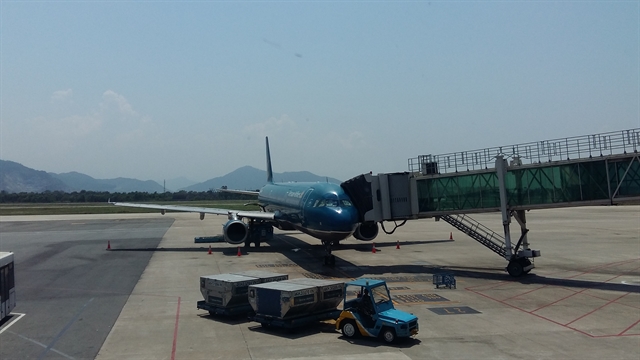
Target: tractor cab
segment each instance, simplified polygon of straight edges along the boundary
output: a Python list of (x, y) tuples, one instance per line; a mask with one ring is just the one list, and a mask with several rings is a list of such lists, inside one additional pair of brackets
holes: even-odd
[(380, 337), (388, 343), (394, 342), (398, 338), (405, 338), (418, 334), (418, 320), (416, 316), (395, 308), (385, 281), (374, 279), (358, 279), (345, 284), (343, 305), (343, 309), (336, 323), (336, 328), (341, 330), (345, 337), (351, 338), (357, 335), (368, 337)]

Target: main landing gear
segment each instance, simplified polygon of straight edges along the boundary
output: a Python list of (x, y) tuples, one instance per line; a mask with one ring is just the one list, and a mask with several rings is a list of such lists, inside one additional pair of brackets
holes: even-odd
[(256, 248), (260, 247), (262, 241), (268, 241), (273, 239), (273, 226), (270, 222), (261, 220), (251, 219), (248, 225), (248, 233), (244, 243), (245, 247), (248, 248), (250, 247), (251, 243), (254, 243)]
[(336, 266), (335, 265), (335, 256), (331, 254), (332, 250), (333, 242), (332, 242), (326, 241), (328, 242), (322, 242), (325, 247), (324, 265), (332, 267)]

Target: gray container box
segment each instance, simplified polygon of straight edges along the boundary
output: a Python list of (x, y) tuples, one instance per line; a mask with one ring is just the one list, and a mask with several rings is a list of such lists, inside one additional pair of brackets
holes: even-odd
[(286, 274), (275, 273), (267, 271), (261, 270), (246, 270), (248, 271), (236, 272), (232, 272), (231, 274), (239, 275), (258, 278), (262, 280), (262, 283), (266, 283), (268, 282), (288, 280), (288, 275)]
[(220, 274), (200, 277), (200, 290), (206, 302), (211, 305), (223, 307), (228, 307), (248, 305), (247, 295), (248, 287), (254, 284), (259, 284), (273, 281), (286, 280), (289, 275), (283, 274), (270, 273), (265, 271), (250, 271), (244, 273), (252, 273), (253, 276), (234, 274)]
[(250, 285), (249, 288), (248, 300), (256, 314), (282, 319), (288, 319), (308, 315), (321, 311), (335, 309), (342, 300), (342, 292), (345, 285), (341, 282), (327, 280), (307, 279), (290, 280), (263, 284)]
[(340, 281), (323, 279), (301, 278), (289, 280), (290, 282), (298, 284), (313, 286), (317, 287), (318, 291), (318, 300), (315, 307), (311, 310), (312, 312), (328, 310), (337, 308), (343, 299), (344, 287), (344, 282)]

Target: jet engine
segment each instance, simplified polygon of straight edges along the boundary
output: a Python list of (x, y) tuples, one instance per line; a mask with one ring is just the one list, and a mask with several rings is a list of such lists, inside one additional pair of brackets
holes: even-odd
[(353, 234), (356, 239), (363, 241), (369, 241), (374, 239), (377, 235), (379, 230), (376, 222), (364, 222), (360, 223)]
[(224, 238), (226, 242), (235, 245), (244, 243), (248, 235), (248, 226), (242, 221), (238, 219), (232, 219), (223, 225)]

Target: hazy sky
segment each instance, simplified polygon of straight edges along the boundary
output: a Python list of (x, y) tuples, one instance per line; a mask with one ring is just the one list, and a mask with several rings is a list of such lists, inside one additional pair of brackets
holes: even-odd
[(0, 158), (50, 172), (78, 171), (99, 178), (127, 177), (159, 181), (183, 176), (198, 181), (220, 176), (244, 165), (265, 169), (264, 137), (269, 135), (274, 172), (306, 170), (344, 180), (365, 172), (407, 171), (407, 159), (422, 154), (435, 154), (640, 127), (640, 6), (638, 1), (253, 1), (98, 1), (4, 1), (0, 2), (1, 99)]

